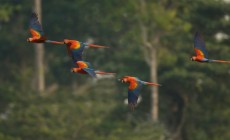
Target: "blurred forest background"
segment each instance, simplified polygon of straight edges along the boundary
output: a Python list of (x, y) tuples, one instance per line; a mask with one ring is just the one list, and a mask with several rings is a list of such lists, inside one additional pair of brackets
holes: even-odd
[[(31, 13), (34, 8), (34, 0), (0, 0), (0, 96), (0, 140), (154, 140), (230, 140), (230, 65), (224, 64), (204, 64), (191, 62), (190, 58), (193, 54), (193, 36), (196, 31), (200, 31), (205, 39), (210, 58), (230, 60), (230, 2), (226, 0), (182, 0), (178, 1), (166, 0), (60, 0), (42, 0), (42, 24), (45, 32), (49, 39), (61, 41), (65, 38), (74, 39), (85, 42), (90, 41), (96, 44), (110, 46), (110, 49), (87, 49), (84, 53), (85, 60), (91, 62), (96, 69), (100, 70), (116, 72), (118, 77), (129, 75), (136, 76), (146, 81), (154, 81), (153, 71), (157, 70), (158, 83), (164, 85), (159, 90), (159, 112), (154, 121), (151, 111), (152, 102), (151, 93), (155, 91), (146, 86), (141, 91), (143, 99), (133, 113), (124, 102), (127, 97), (127, 86), (118, 82), (116, 78), (103, 78), (93, 79), (89, 76), (70, 73), (72, 65), (71, 59), (67, 55), (65, 46), (45, 44), (44, 64), (45, 68), (45, 88), (42, 94), (37, 91), (35, 53), (35, 48), (34, 44), (26, 42), (26, 38), (29, 37), (28, 26)], [(158, 64), (154, 66), (153, 62)]]

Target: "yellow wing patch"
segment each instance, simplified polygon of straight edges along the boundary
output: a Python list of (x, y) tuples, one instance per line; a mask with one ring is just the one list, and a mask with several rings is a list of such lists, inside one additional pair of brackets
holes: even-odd
[(78, 61), (77, 64), (79, 67), (80, 68), (88, 68), (88, 65), (85, 63), (81, 61)]
[(32, 34), (32, 37), (40, 38), (41, 37), (40, 33), (33, 29), (30, 29), (30, 33)]
[(199, 57), (204, 58), (204, 53), (200, 50), (195, 48), (195, 52), (198, 58)]
[(138, 86), (137, 82), (133, 82), (135, 83), (131, 83), (129, 87), (129, 90), (133, 90)]
[(76, 49), (80, 48), (80, 42), (79, 41), (75, 41), (73, 45), (71, 45), (71, 49)]

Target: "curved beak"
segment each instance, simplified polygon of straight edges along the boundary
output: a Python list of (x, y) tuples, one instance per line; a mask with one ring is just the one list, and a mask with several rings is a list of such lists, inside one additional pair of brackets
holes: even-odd
[(123, 83), (123, 80), (122, 79), (118, 79), (118, 81)]
[(31, 42), (29, 37), (28, 39), (27, 37), (27, 42)]
[(124, 83), (126, 82), (122, 79), (119, 79), (117, 80), (123, 83)]

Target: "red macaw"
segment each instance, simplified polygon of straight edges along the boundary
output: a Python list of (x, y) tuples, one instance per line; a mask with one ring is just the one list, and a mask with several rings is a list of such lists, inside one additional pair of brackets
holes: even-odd
[(96, 77), (96, 74), (116, 74), (114, 73), (109, 72), (95, 71), (92, 67), (92, 65), (88, 62), (82, 61), (79, 61), (75, 62), (75, 63), (77, 67), (72, 68), (71, 71), (72, 72), (74, 73), (87, 74), (93, 77)]
[(33, 37), (27, 38), (28, 43), (29, 42), (34, 43), (44, 43), (59, 44), (65, 44), (62, 42), (48, 40), (46, 39), (45, 34), (41, 25), (38, 19), (38, 17), (36, 13), (32, 13), (29, 25), (29, 30), (32, 36)]
[(128, 104), (131, 110), (135, 110), (134, 109), (137, 104), (138, 96), (140, 91), (142, 87), (142, 85), (160, 86), (162, 85), (156, 83), (148, 82), (143, 81), (136, 77), (129, 76), (125, 76), (119, 79), (122, 83), (129, 83), (128, 92)]
[(230, 61), (218, 60), (216, 60), (208, 59), (208, 53), (205, 46), (205, 43), (200, 33), (198, 32), (196, 32), (194, 38), (194, 50), (196, 54), (196, 56), (192, 56), (191, 59), (192, 61), (203, 62), (211, 62), (226, 63), (230, 64)]
[(69, 56), (71, 56), (74, 61), (82, 61), (82, 55), (84, 50), (86, 46), (97, 48), (109, 48), (105, 46), (103, 46), (92, 44), (86, 43), (75, 40), (64, 39), (64, 44), (66, 44), (66, 46)]

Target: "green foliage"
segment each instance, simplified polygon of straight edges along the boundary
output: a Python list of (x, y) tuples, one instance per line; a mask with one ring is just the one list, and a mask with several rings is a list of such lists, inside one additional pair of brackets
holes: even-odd
[[(168, 0), (158, 1), (146, 0), (147, 4), (146, 15), (140, 12), (140, 1), (106, 0), (88, 1), (90, 0), (43, 1), (43, 27), (48, 37), (52, 40), (61, 40), (65, 38), (76, 39), (84, 42), (90, 39), (96, 44), (106, 45), (112, 47), (108, 49), (87, 49), (84, 55), (86, 60), (92, 63), (96, 70), (113, 71), (118, 73), (117, 78), (94, 80), (88, 76), (81, 76), (69, 72), (72, 62), (65, 52), (66, 48), (62, 46), (45, 45), (46, 77), (47, 89), (46, 96), (42, 97), (35, 93), (34, 56), (34, 45), (26, 42), (29, 16), (31, 12), (32, 2), (28, 0), (22, 1), (1, 2), (0, 11), (0, 47), (1, 70), (0, 77), (0, 140), (42, 140), (86, 139), (101, 140), (114, 140), (123, 139), (128, 140), (173, 139), (224, 140), (230, 138), (228, 131), (230, 123), (229, 118), (229, 93), (230, 89), (229, 72), (229, 65), (219, 64), (203, 64), (191, 62), (190, 57), (193, 53), (193, 35), (196, 30), (203, 32), (210, 58), (217, 59), (229, 59), (229, 40), (217, 41), (214, 37), (219, 31), (229, 35), (229, 21), (223, 18), (230, 14), (229, 4), (213, 0), (202, 0), (173, 2)], [(124, 101), (127, 96), (127, 86), (114, 81), (119, 77), (125, 75), (133, 75), (149, 81), (149, 68), (146, 63), (143, 51), (139, 22), (140, 18), (145, 24), (152, 35), (163, 32), (160, 39), (161, 45), (158, 49), (158, 72), (159, 82), (163, 85), (160, 89), (160, 122), (154, 125), (150, 120), (150, 87), (145, 87), (141, 90), (142, 100), (134, 112), (130, 112)]]
[(20, 10), (21, 7), (18, 5), (12, 5), (8, 3), (4, 3), (6, 4), (0, 5), (0, 21), (8, 22), (10, 20), (10, 16), (14, 13), (13, 12)]

